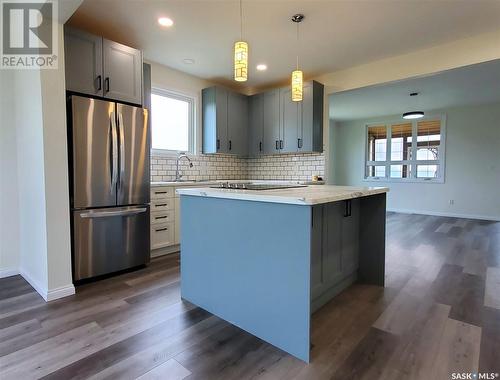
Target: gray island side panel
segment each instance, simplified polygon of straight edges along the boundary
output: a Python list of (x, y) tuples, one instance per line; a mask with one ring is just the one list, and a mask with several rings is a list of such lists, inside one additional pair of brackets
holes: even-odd
[(181, 195), (181, 297), (264, 340), (305, 361), (309, 362), (310, 340), (310, 271), (311, 207), (287, 204), (255, 202), (240, 200)]

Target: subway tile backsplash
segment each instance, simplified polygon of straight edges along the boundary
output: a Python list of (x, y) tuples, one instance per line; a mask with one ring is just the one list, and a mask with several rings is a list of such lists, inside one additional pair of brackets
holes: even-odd
[[(207, 155), (189, 156), (194, 166), (190, 168), (187, 160), (183, 159), (180, 164), (180, 171), (184, 180), (215, 180), (222, 179), (235, 180), (256, 179), (265, 180), (300, 180), (305, 181), (310, 180), (314, 174), (324, 177), (325, 165), (324, 153), (304, 153), (302, 154), (286, 154), (265, 156), (257, 158), (240, 158), (230, 155)], [(171, 181), (175, 180), (176, 158), (169, 155), (164, 155), (157, 153), (152, 153), (151, 160), (151, 181)]]

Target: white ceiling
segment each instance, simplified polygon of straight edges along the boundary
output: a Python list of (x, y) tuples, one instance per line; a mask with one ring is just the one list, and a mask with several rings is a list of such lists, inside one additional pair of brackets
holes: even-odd
[[(488, 62), (451, 70), (425, 77), (406, 80), (389, 84), (375, 86), (337, 93), (330, 96), (330, 118), (339, 121), (374, 118), (384, 116), (401, 114), (408, 111), (416, 110), (427, 111), (451, 107), (500, 102), (500, 60)], [(419, 92), (419, 96), (410, 98), (410, 92)]]
[[(249, 89), (286, 81), (295, 64), (297, 51), (306, 78), (470, 36), (500, 28), (500, 0), (467, 0), (434, 1), (426, 0), (302, 0), (243, 0), (243, 38), (250, 43), (250, 70), (248, 83), (238, 84), (232, 81), (232, 45), (239, 37), (239, 0), (85, 0), (70, 21), (71, 24), (143, 50), (145, 58), (203, 78)], [(305, 13), (305, 18), (300, 27), (300, 43), (296, 45), (296, 29), (289, 17), (298, 12)], [(174, 19), (174, 27), (164, 29), (158, 26), (156, 19), (162, 15)], [(267, 72), (256, 72), (256, 63), (267, 63)], [(182, 61), (187, 58), (194, 59), (196, 64), (187, 65)]]

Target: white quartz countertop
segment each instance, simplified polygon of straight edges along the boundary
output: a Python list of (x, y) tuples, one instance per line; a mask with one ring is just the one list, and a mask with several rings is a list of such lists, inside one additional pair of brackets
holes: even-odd
[(312, 181), (274, 180), (201, 180), (199, 181), (175, 181), (155, 182), (151, 182), (151, 187), (193, 187), (191, 186), (202, 187), (209, 186), (221, 183), (229, 182), (230, 183), (236, 183), (275, 184), (290, 184), (323, 185), (325, 181), (317, 181), (313, 183)]
[(389, 189), (385, 187), (361, 187), (339, 186), (328, 185), (318, 186), (311, 185), (311, 186), (284, 189), (262, 190), (258, 191), (254, 190), (226, 189), (219, 188), (201, 187), (177, 189), (176, 192), (181, 195), (244, 200), (262, 202), (279, 203), (301, 205), (312, 205), (333, 202), (389, 192)]

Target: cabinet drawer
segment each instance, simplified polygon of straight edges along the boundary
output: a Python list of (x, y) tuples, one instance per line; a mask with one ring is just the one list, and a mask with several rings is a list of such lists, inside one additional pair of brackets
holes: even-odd
[(174, 206), (174, 198), (169, 198), (167, 199), (160, 199), (152, 200), (151, 205), (151, 212), (162, 211), (172, 210)]
[(151, 189), (151, 198), (152, 200), (156, 199), (165, 198), (170, 198), (174, 196), (174, 188), (172, 187), (155, 187)]
[(158, 211), (156, 212), (152, 212), (151, 215), (151, 224), (162, 224), (167, 223), (174, 222), (174, 212), (172, 211)]
[(151, 226), (151, 249), (156, 249), (166, 247), (174, 244), (174, 230), (173, 223), (165, 223), (163, 224), (156, 224)]

